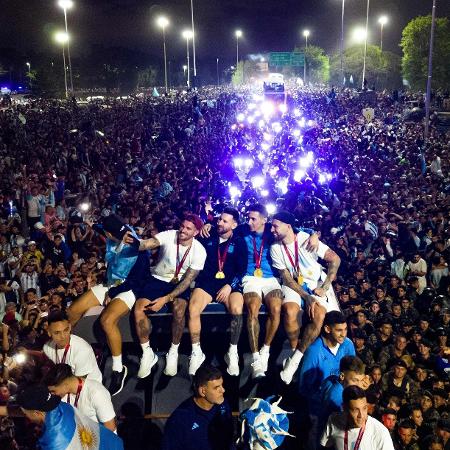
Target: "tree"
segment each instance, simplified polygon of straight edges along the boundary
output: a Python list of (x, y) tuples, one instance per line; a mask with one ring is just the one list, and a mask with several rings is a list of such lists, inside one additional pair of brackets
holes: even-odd
[(244, 80), (244, 61), (239, 61), (237, 66), (233, 74), (232, 73), (232, 77), (231, 81), (234, 86), (237, 86), (243, 84)]
[[(370, 45), (367, 48), (365, 77), (370, 88), (374, 85), (378, 88), (390, 88), (399, 87), (401, 81), (400, 76), (400, 59), (395, 54), (388, 52), (382, 52), (378, 46)], [(349, 85), (350, 78), (353, 77), (353, 86), (359, 88), (362, 84), (362, 77), (364, 54), (364, 47), (360, 45), (351, 47), (344, 52), (344, 75), (346, 79), (346, 84)], [(333, 83), (341, 85), (341, 75), (340, 54), (335, 54), (331, 60), (331, 79)]]
[(153, 66), (151, 66), (144, 69), (143, 69), (138, 72), (138, 85), (139, 87), (148, 88), (154, 87), (157, 83), (158, 74), (158, 70)]
[[(429, 44), (431, 24), (431, 16), (420, 16), (410, 21), (404, 29), (402, 33), (402, 37), (400, 45), (403, 51), (402, 66), (403, 77), (407, 80), (412, 88), (418, 90), (425, 90), (427, 77), (428, 67)], [(450, 88), (450, 21), (446, 18), (436, 18), (435, 38), (433, 49), (433, 76), (432, 78), (433, 88)]]
[[(330, 78), (330, 61), (324, 50), (320, 47), (312, 45), (310, 45), (306, 48), (295, 48), (294, 52), (304, 52), (306, 57), (306, 62), (307, 78), (308, 82), (315, 83), (323, 84), (328, 82)], [(303, 78), (303, 71), (300, 76)]]

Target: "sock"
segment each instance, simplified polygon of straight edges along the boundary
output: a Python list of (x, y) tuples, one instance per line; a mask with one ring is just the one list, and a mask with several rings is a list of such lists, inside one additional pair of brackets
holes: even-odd
[(141, 346), (143, 353), (151, 352), (151, 348), (149, 342), (145, 342), (147, 343), (141, 343)]
[(256, 352), (252, 354), (253, 358), (253, 361), (255, 361), (259, 359), (260, 359), (260, 355), (259, 352)]
[(237, 345), (233, 344), (230, 344), (229, 351), (229, 353), (238, 353), (238, 349)]
[(303, 353), (298, 350), (295, 350), (295, 351), (291, 358), (291, 361), (297, 364), (299, 364), (303, 356)]
[(173, 352), (177, 352), (178, 354), (178, 349), (180, 344), (176, 344), (172, 343), (169, 351)]
[(117, 355), (119, 356), (112, 356), (112, 370), (115, 371), (120, 372), (123, 370), (122, 359), (122, 355)]
[[(200, 343), (196, 343), (192, 344), (192, 353), (200, 353), (202, 352)], [(178, 350), (178, 345), (177, 348)], [(174, 345), (173, 343), (172, 345)]]
[(265, 343), (261, 349), (261, 352), (265, 352), (269, 353), (270, 351), (270, 345), (267, 345)]

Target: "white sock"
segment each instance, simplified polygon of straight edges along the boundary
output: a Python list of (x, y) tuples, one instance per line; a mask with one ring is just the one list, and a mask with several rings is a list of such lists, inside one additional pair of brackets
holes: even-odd
[[(200, 353), (202, 352), (200, 343), (193, 343), (192, 346), (192, 353)], [(178, 347), (177, 348), (178, 350)]]
[(259, 359), (260, 359), (260, 355), (259, 352), (256, 352), (252, 354), (253, 358), (253, 361), (255, 361)]
[(178, 349), (180, 344), (176, 344), (172, 343), (169, 351), (178, 353)]
[(123, 369), (122, 359), (122, 355), (117, 355), (119, 356), (112, 356), (112, 370), (114, 371), (121, 372)]
[(261, 352), (265, 352), (270, 353), (270, 345), (267, 345), (265, 343), (261, 349)]
[(148, 352), (150, 353), (152, 350), (150, 346), (149, 342), (145, 342), (147, 343), (141, 343), (141, 346), (143, 354), (147, 353)]
[(238, 353), (238, 349), (237, 345), (233, 344), (230, 344), (229, 351), (229, 353)]
[(304, 354), (297, 349), (294, 353), (291, 358), (291, 361), (297, 364), (299, 364)]

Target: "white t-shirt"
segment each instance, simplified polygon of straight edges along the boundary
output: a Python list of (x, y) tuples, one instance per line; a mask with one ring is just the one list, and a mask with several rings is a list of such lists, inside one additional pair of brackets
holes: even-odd
[[(155, 237), (160, 244), (159, 260), (155, 266), (151, 268), (151, 272), (154, 277), (163, 281), (169, 282), (174, 278), (177, 262), (177, 230), (170, 230), (164, 232), (158, 233)], [(178, 279), (182, 277), (188, 268), (195, 270), (202, 270), (204, 266), (206, 258), (206, 251), (201, 243), (195, 239), (193, 239), (191, 248), (178, 275)], [(179, 245), (179, 263), (182, 259), (189, 247)]]
[[(85, 379), (80, 394), (77, 405), (78, 410), (93, 421), (103, 423), (110, 421), (116, 416), (113, 405), (112, 406), (111, 396), (107, 389), (100, 383), (91, 379)], [(62, 400), (69, 403), (74, 407), (75, 397), (72, 393), (68, 399), (67, 395), (62, 398)]]
[[(70, 365), (75, 376), (85, 376), (102, 384), (102, 375), (97, 363), (93, 350), (89, 343), (80, 337), (72, 334), (70, 340), (70, 346), (67, 353), (65, 363)], [(61, 363), (64, 355), (65, 348), (56, 350), (56, 344), (52, 341), (50, 341), (44, 345), (43, 350), (47, 357), (56, 364)]]
[[(361, 450), (394, 450), (392, 439), (387, 428), (382, 423), (370, 416), (368, 416), (364, 433), (359, 448)], [(325, 429), (321, 437), (320, 445), (331, 448), (337, 450), (344, 450), (344, 443), (345, 429), (347, 421), (347, 415), (342, 412), (338, 412), (332, 414), (329, 418)], [(353, 450), (361, 428), (353, 428), (348, 431), (348, 449)]]
[[(309, 252), (302, 246), (309, 237), (307, 233), (300, 231), (297, 235), (297, 244), (298, 250), (300, 271), (309, 289), (314, 290), (318, 285), (318, 281), (326, 279), (326, 275), (321, 264), (317, 261), (317, 257), (324, 258), (325, 254), (329, 247), (320, 241), (317, 252)], [(273, 267), (280, 270), (287, 269), (295, 277), (295, 269), (291, 263), (282, 243), (276, 241), (271, 247), (271, 255)], [(290, 254), (293, 262), (295, 263), (295, 241), (286, 246)]]

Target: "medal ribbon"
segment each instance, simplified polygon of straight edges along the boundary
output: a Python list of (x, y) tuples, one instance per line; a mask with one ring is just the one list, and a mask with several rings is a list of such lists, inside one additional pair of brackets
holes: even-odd
[(64, 352), (61, 361), (59, 361), (58, 354), (58, 350), (56, 347), (55, 349), (56, 359), (55, 357), (56, 364), (62, 363), (60, 364), (65, 364), (66, 362), (67, 355), (70, 347), (70, 341), (64, 348)]
[(296, 276), (300, 275), (299, 258), (298, 247), (297, 242), (297, 238), (295, 237), (294, 245), (295, 249), (295, 263), (292, 257), (291, 253), (285, 243), (283, 243), (283, 246), (286, 254), (290, 262), (290, 263), (294, 270)]
[(229, 248), (231, 242), (232, 234), (229, 239), (228, 238), (227, 243), (225, 247), (224, 252), (225, 253), (221, 254), (220, 249), (220, 239), (219, 237), (218, 252), (218, 264), (219, 272), (223, 272), (224, 264), (225, 264)]
[[(78, 404), (79, 399), (83, 386), (83, 380), (80, 378), (78, 378), (78, 384), (77, 391), (74, 402), (74, 407), (76, 408)], [(70, 399), (70, 393), (68, 393), (67, 396), (67, 400), (68, 404), (71, 404)]]
[(174, 276), (174, 278), (178, 278), (178, 276), (185, 261), (191, 249), (192, 245), (192, 242), (191, 244), (184, 254), (180, 262), (179, 257), (179, 243), (177, 239), (177, 253), (176, 262), (177, 260), (176, 268)]
[(263, 235), (260, 248), (258, 252), (256, 245), (256, 240), (254, 236), (252, 236), (253, 242), (253, 248), (254, 258), (256, 269), (260, 269), (261, 268), (261, 264), (263, 253), (264, 246), (265, 236)]
[[(356, 441), (353, 450), (358, 450), (365, 431), (365, 424), (360, 430)], [(346, 427), (344, 438), (344, 450), (348, 450), (348, 427)]]

